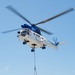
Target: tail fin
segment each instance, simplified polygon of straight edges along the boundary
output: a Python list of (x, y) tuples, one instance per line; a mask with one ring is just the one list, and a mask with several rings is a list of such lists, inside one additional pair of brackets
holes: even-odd
[(58, 39), (57, 38), (53, 38), (53, 40), (55, 44), (55, 46), (61, 45), (67, 43), (65, 42), (58, 42)]
[(50, 41), (45, 40), (47, 41), (43, 41), (44, 44), (52, 48), (57, 49), (58, 49), (58, 46), (66, 43), (67, 42), (58, 42), (57, 39), (58, 38), (54, 39), (53, 38), (54, 43)]
[(59, 42), (58, 43), (57, 38), (53, 38), (54, 43), (53, 43), (49, 41), (48, 46), (53, 48), (58, 49), (58, 46), (66, 43), (67, 42)]

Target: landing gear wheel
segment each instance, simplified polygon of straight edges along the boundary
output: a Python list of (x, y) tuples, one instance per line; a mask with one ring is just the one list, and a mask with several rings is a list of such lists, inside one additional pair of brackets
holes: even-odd
[(45, 45), (43, 48), (42, 46), (42, 49), (46, 49)]
[(23, 42), (23, 45), (27, 44), (25, 43), (27, 42)]

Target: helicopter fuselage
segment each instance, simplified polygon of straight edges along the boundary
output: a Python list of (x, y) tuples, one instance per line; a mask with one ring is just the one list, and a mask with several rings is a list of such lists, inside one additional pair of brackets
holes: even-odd
[(22, 44), (27, 44), (32, 48), (32, 52), (35, 48), (40, 48), (45, 49), (47, 45), (48, 46), (54, 48), (58, 47), (57, 46), (51, 42), (47, 40), (45, 39), (47, 38), (45, 38), (41, 35), (35, 32), (28, 28), (24, 28), (19, 31), (18, 32), (18, 36), (17, 37), (24, 43)]
[(22, 39), (23, 44), (28, 44), (31, 48), (36, 47), (34, 48), (38, 47), (42, 47), (41, 48), (46, 45), (42, 42), (46, 40), (43, 36), (35, 32), (28, 28), (24, 28), (18, 32), (18, 36), (21, 41)]

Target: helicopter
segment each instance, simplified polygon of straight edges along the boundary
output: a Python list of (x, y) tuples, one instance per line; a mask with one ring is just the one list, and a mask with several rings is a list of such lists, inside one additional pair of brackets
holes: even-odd
[(6, 8), (18, 16), (24, 20), (28, 23), (30, 24), (27, 24), (21, 25), (21, 28), (10, 30), (1, 32), (3, 33), (7, 33), (15, 31), (19, 31), (16, 33), (18, 33), (17, 37), (22, 41), (24, 45), (27, 44), (30, 46), (31, 50), (31, 52), (34, 52), (35, 50), (35, 48), (39, 48), (46, 49), (46, 46), (50, 46), (49, 47), (57, 49), (59, 45), (63, 44), (63, 42), (59, 42), (58, 43), (57, 38), (52, 40), (54, 40), (54, 43), (52, 43), (52, 42), (47, 40), (46, 38), (42, 36), (41, 31), (49, 35), (52, 35), (53, 33), (39, 27), (37, 25), (45, 23), (54, 19), (58, 17), (68, 13), (69, 12), (73, 11), (74, 9), (75, 8), (71, 8), (63, 12), (52, 17), (42, 21), (35, 24), (32, 23), (26, 18), (21, 14), (13, 7), (9, 5), (9, 6), (6, 7)]

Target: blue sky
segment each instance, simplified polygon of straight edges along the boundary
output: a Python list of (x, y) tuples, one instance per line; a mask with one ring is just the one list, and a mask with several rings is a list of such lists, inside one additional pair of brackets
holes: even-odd
[[(49, 36), (43, 33), (42, 33), (44, 37), (46, 37), (48, 40), (52, 41), (53, 36), (58, 38), (58, 41), (62, 41), (60, 42), (66, 41), (67, 43), (61, 46), (60, 46), (58, 50), (52, 49), (48, 47), (47, 48), (46, 50), (38, 49), (36, 49), (36, 55), (37, 67), (37, 71), (38, 75), (75, 75), (75, 39), (74, 41), (75, 37), (75, 11), (74, 11), (67, 14), (53, 20), (44, 24), (38, 26), (44, 29), (46, 29), (54, 33), (52, 36)], [(46, 19), (55, 15), (63, 11), (72, 7), (75, 7), (75, 0), (56, 0), (58, 1), (52, 0), (17, 0), (0, 0), (0, 32), (12, 29), (19, 28), (22, 24), (26, 23), (28, 22), (26, 22), (16, 15), (9, 11), (5, 8), (6, 6), (11, 5), (16, 9), (23, 15), (33, 23), (36, 23), (42, 20)], [(31, 53), (31, 50), (29, 46), (27, 45), (24, 46), (21, 41), (19, 41), (17, 37), (17, 32), (18, 31), (6, 34), (4, 34), (0, 33), (0, 75), (33, 75), (34, 71), (33, 70), (33, 53)]]

